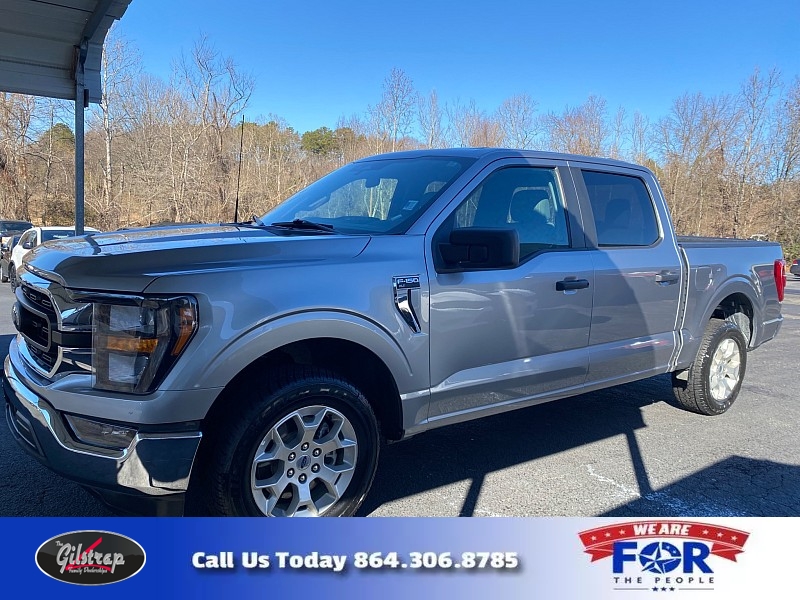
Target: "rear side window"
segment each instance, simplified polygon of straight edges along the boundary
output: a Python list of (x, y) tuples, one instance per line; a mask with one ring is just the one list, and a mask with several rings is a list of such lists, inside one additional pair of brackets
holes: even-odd
[(593, 211), (599, 246), (650, 246), (659, 239), (659, 230), (653, 204), (644, 182), (637, 177), (618, 174), (590, 171), (583, 171), (583, 176)]

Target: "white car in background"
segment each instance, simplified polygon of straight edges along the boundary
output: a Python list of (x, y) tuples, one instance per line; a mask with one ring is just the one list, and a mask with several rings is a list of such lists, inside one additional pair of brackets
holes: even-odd
[[(12, 290), (16, 288), (17, 282), (16, 273), (22, 264), (22, 260), (25, 254), (34, 248), (45, 242), (53, 240), (62, 239), (75, 236), (75, 231), (74, 227), (55, 226), (46, 226), (44, 227), (33, 227), (24, 232), (17, 243), (12, 250), (8, 270), (8, 278), (11, 284)], [(85, 227), (85, 233), (99, 233), (99, 230), (89, 227)]]

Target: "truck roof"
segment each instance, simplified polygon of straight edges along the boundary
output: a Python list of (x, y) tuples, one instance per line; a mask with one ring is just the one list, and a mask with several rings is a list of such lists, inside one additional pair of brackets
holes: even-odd
[(438, 156), (445, 157), (469, 157), (477, 159), (497, 159), (511, 157), (522, 157), (536, 159), (547, 159), (621, 166), (649, 171), (645, 166), (610, 158), (544, 151), (489, 147), (465, 147), (463, 148), (426, 149), (379, 154), (363, 158), (356, 162), (363, 162), (375, 160), (383, 160), (391, 158), (409, 158)]

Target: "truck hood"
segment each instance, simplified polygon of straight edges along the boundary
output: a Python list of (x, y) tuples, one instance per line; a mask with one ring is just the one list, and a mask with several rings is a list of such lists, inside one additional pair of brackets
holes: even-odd
[(222, 224), (218, 225), (188, 225), (128, 230), (71, 238), (49, 242), (37, 247), (25, 256), (24, 262), (42, 277), (57, 281), (68, 288), (140, 293), (158, 277), (237, 269), (257, 269), (274, 265), (332, 262), (350, 259), (361, 253), (371, 239), (367, 236), (351, 236), (310, 233), (295, 231), (282, 235), (258, 228)]

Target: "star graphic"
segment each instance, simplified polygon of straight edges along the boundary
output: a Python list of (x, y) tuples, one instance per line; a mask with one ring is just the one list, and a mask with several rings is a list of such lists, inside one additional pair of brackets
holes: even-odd
[(738, 536), (735, 536), (735, 535), (731, 537), (732, 542), (733, 541), (737, 541), (738, 540)]
[(608, 538), (612, 537), (611, 536), (611, 534), (607, 532), (606, 534), (605, 532), (605, 537)]
[(662, 587), (661, 590), (661, 591), (666, 592), (667, 590), (667, 588), (666, 587)]
[(619, 532), (620, 535), (624, 535), (625, 534), (625, 530), (624, 529), (620, 529)]
[(707, 529), (705, 529), (701, 532), (705, 535), (708, 535), (709, 534), (709, 530)]
[(658, 587), (654, 587), (653, 586), (652, 591), (657, 592), (658, 592), (659, 588)]
[(670, 587), (669, 590), (669, 591), (674, 592), (675, 590), (675, 588), (674, 587)]
[(723, 537), (723, 533), (721, 532), (717, 534), (718, 539), (719, 538), (722, 538)]
[(596, 539), (596, 536), (591, 536), (591, 541), (596, 541), (597, 537)]

